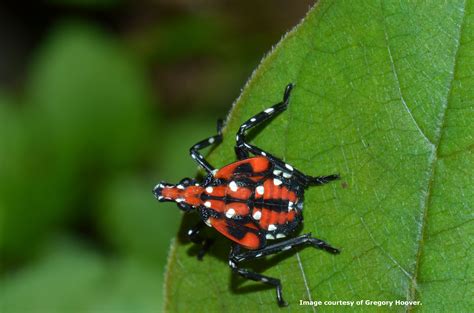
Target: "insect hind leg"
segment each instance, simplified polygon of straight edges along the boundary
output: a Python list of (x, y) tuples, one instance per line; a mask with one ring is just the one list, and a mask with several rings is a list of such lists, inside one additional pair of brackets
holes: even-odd
[(252, 250), (241, 252), (239, 245), (234, 245), (229, 256), (229, 265), (233, 271), (245, 278), (256, 281), (262, 282), (275, 287), (277, 295), (277, 301), (280, 306), (285, 306), (288, 304), (283, 300), (282, 291), (282, 285), (280, 280), (278, 279), (262, 275), (239, 267), (240, 262), (252, 260), (292, 249), (301, 246), (309, 245), (315, 248), (321, 249), (333, 254), (339, 254), (340, 250), (331, 246), (331, 245), (320, 239), (312, 237), (310, 232), (295, 238), (291, 238), (287, 240), (276, 243), (257, 250)]
[(205, 139), (197, 143), (190, 148), (190, 154), (193, 159), (202, 167), (209, 173), (211, 173), (216, 169), (212, 165), (207, 162), (204, 157), (199, 151), (200, 150), (214, 144), (218, 144), (222, 142), (222, 134), (223, 122), (220, 118), (217, 122), (217, 135), (212, 136)]
[(251, 151), (247, 148), (248, 145), (246, 141), (246, 131), (274, 117), (285, 110), (289, 103), (291, 92), (294, 86), (295, 85), (290, 83), (286, 86), (285, 91), (283, 97), (283, 101), (278, 103), (255, 115), (242, 124), (239, 129), (236, 136), (236, 142), (235, 151), (237, 156), (240, 160), (248, 158)]
[(233, 254), (239, 252), (240, 250), (238, 245), (234, 245), (229, 256), (229, 265), (233, 271), (233, 272), (238, 274), (244, 278), (258, 282), (262, 282), (275, 288), (278, 305), (281, 307), (285, 307), (289, 304), (283, 299), (282, 290), (282, 285), (279, 279), (263, 275), (249, 270), (244, 268), (239, 267), (239, 261), (234, 260)]
[(309, 185), (316, 186), (323, 185), (330, 182), (331, 181), (339, 179), (341, 177), (337, 174), (331, 174), (333, 175), (323, 176), (318, 176), (314, 177), (310, 176), (306, 176), (307, 184)]
[(261, 249), (256, 250), (252, 250), (246, 251), (242, 253), (238, 250), (231, 254), (232, 260), (237, 263), (262, 257), (288, 250), (292, 249), (299, 246), (310, 245), (316, 248), (323, 250), (332, 254), (339, 254), (340, 250), (331, 246), (331, 245), (320, 239), (312, 237), (311, 233), (307, 233), (297, 237), (288, 239), (265, 247)]

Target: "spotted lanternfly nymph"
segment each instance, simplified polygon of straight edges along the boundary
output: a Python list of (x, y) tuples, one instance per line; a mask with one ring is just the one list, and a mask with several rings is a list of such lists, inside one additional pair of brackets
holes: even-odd
[[(207, 175), (202, 182), (187, 178), (175, 185), (162, 182), (154, 188), (153, 192), (158, 201), (172, 201), (177, 203), (178, 207), (187, 212), (195, 210), (200, 214), (201, 222), (187, 232), (192, 242), (203, 245), (197, 257), (201, 260), (213, 240), (201, 238), (200, 233), (204, 224), (212, 227), (232, 241), (232, 246), (229, 256), (229, 265), (234, 272), (247, 279), (265, 283), (276, 288), (277, 301), (280, 306), (287, 306), (282, 295), (282, 285), (279, 279), (266, 276), (240, 267), (240, 262), (261, 258), (297, 247), (310, 246), (338, 255), (339, 251), (322, 240), (312, 237), (310, 233), (286, 239), (303, 221), (302, 215), (304, 190), (310, 186), (322, 185), (339, 178), (336, 174), (316, 177), (308, 176), (281, 160), (246, 141), (246, 131), (251, 128), (274, 117), (288, 107), (293, 84), (289, 84), (284, 91), (283, 101), (257, 114), (241, 125), (237, 133), (235, 151), (239, 160), (219, 169), (212, 167), (198, 151), (213, 144), (222, 142), (222, 123), (218, 122), (218, 131), (216, 135), (201, 141), (190, 148), (191, 157), (206, 170)], [(276, 244), (268, 244), (270, 240), (277, 240)]]

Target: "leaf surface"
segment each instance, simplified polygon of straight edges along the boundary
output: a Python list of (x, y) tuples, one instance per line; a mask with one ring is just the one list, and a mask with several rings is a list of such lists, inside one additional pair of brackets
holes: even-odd
[[(242, 122), (280, 100), (285, 86), (290, 82), (296, 83), (289, 109), (269, 124), (253, 133), (253, 143), (310, 175), (341, 174), (342, 180), (320, 187), (311, 187), (305, 194), (304, 227), (301, 233), (308, 232), (342, 249), (342, 254), (335, 256), (309, 248), (248, 264), (250, 268), (282, 280), (285, 298), (290, 304), (286, 311), (317, 311), (312, 307), (299, 305), (300, 300), (410, 300), (421, 301), (422, 305), (375, 306), (366, 304), (354, 307), (326, 306), (318, 308), (319, 312), (339, 312), (343, 309), (361, 311), (438, 311), (463, 312), (472, 307), (472, 226), (473, 182), (474, 58), (474, 3), (470, 1), (433, 2), (379, 1), (358, 2), (321, 0), (308, 14), (298, 27), (291, 31), (263, 61), (250, 80), (232, 110), (226, 127), (224, 143), (211, 154), (210, 160), (218, 168), (235, 160), (233, 152), (234, 134)], [(170, 312), (239, 312), (258, 309), (268, 312), (281, 312), (276, 303), (274, 290), (233, 276), (227, 265), (229, 243), (222, 238), (201, 263), (192, 256), (193, 246), (179, 236), (170, 256), (166, 281), (166, 310)], [(186, 220), (179, 234), (185, 233)]]

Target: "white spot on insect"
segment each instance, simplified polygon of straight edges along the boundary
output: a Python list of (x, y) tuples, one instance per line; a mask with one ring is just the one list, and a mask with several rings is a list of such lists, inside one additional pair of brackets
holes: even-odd
[(285, 172), (283, 173), (283, 177), (288, 178), (289, 178), (293, 175), (292, 174)]
[(251, 122), (255, 122), (257, 120), (255, 118), (251, 118), (250, 121)]
[(268, 279), (263, 277), (262, 279), (261, 277), (261, 281), (264, 282), (268, 282)]
[(274, 224), (270, 224), (268, 227), (268, 230), (271, 231), (276, 230), (277, 229), (275, 225)]
[(239, 135), (236, 136), (236, 141), (239, 141)]
[(183, 190), (186, 188), (182, 185), (180, 184), (176, 186), (178, 187), (176, 188)]
[(294, 169), (291, 165), (287, 164), (285, 164), (285, 167), (291, 171), (295, 170)]
[(274, 108), (269, 108), (264, 111), (264, 112), (268, 114), (272, 113), (274, 110)]
[(293, 209), (293, 205), (294, 203), (290, 201), (289, 200), (288, 207), (288, 211), (294, 210)]
[(256, 187), (256, 192), (261, 195), (265, 194), (264, 193), (264, 186), (261, 185)]
[(199, 158), (202, 159), (205, 157), (203, 155), (199, 155)]
[(266, 156), (266, 153), (263, 151), (261, 151), (261, 155)]
[(194, 232), (192, 231), (194, 230), (190, 229), (187, 234), (190, 235)]
[(277, 235), (276, 233), (276, 238), (284, 238), (287, 236), (285, 234), (279, 233)]
[(210, 144), (214, 143), (215, 139), (212, 137), (211, 138), (210, 137), (208, 141)]
[(195, 183), (195, 186), (199, 186), (199, 183)]
[(266, 239), (275, 239), (275, 237), (274, 236), (270, 234), (266, 234)]
[(230, 260), (229, 261), (229, 266), (233, 268), (237, 267), (236, 266), (234, 262)]
[(195, 153), (191, 154), (191, 157), (194, 159), (196, 159), (196, 155), (194, 154)]
[(211, 202), (209, 201), (207, 201), (203, 204), (207, 207), (211, 207)]
[(215, 175), (218, 171), (218, 169), (214, 169), (213, 171), (212, 169), (212, 175), (215, 176)]
[(290, 250), (292, 247), (293, 246), (290, 245), (286, 246), (283, 248), (282, 247), (282, 251)]
[(160, 183), (158, 186), (161, 188), (162, 188), (166, 187), (164, 185)]
[(210, 227), (212, 227), (210, 220), (211, 219), (207, 219), (205, 222), (206, 225)]
[(207, 193), (212, 193), (213, 191), (213, 187), (210, 186), (205, 189)]
[(229, 189), (230, 187), (231, 191), (236, 192), (238, 189), (238, 187), (235, 181), (231, 181), (229, 184)]
[(175, 201), (178, 203), (184, 202), (186, 200), (183, 198), (177, 198)]
[(247, 126), (245, 123), (241, 125), (241, 128), (246, 128)]
[(234, 209), (233, 208), (229, 208), (226, 212), (226, 214), (225, 212), (227, 218), (232, 218), (235, 214), (236, 213)]
[(257, 257), (257, 258), (263, 255), (263, 253), (259, 253), (256, 255), (254, 256)]
[(158, 200), (161, 200), (165, 197), (162, 196), (158, 196)]
[(281, 174), (283, 172), (280, 170), (274, 170), (273, 173), (276, 177), (277, 176)]
[(261, 211), (255, 211), (253, 214), (253, 218), (256, 220), (260, 220), (260, 219), (262, 215)]
[(281, 185), (282, 183), (282, 181), (276, 178), (274, 178), (273, 181), (274, 185), (277, 186)]

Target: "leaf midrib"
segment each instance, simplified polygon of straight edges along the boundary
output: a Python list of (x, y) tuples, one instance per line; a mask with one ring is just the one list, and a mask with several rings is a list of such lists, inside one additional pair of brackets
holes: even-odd
[[(461, 22), (459, 24), (456, 51), (454, 54), (452, 73), (448, 84), (446, 99), (440, 113), (439, 122), (435, 131), (435, 139), (433, 143), (432, 152), (430, 156), (430, 160), (427, 181), (427, 186), (425, 194), (421, 201), (422, 212), (421, 223), (419, 229), (419, 236), (417, 242), (415, 265), (415, 267), (411, 284), (408, 291), (407, 300), (416, 300), (417, 282), (420, 271), (420, 262), (423, 251), (423, 243), (425, 236), (429, 205), (431, 202), (432, 188), (435, 178), (435, 171), (436, 163), (439, 158), (439, 146), (442, 140), (444, 127), (446, 119), (447, 111), (453, 90), (453, 83), (455, 79), (458, 63), (457, 64), (459, 52), (461, 46), (462, 32), (465, 19), (466, 4), (467, 0), (464, 0), (462, 10)], [(412, 306), (407, 306), (406, 312), (410, 312), (416, 307)]]
[[(386, 27), (384, 9), (382, 0), (380, 3), (384, 27), (384, 34), (387, 47), (387, 51), (397, 90), (400, 96), (400, 100), (423, 140), (430, 146), (431, 152), (429, 160), (426, 182), (426, 188), (423, 193), (424, 195), (421, 199), (420, 203), (421, 213), (421, 222), (418, 231), (419, 236), (416, 241), (414, 269), (407, 292), (407, 300), (416, 300), (417, 282), (420, 270), (420, 261), (422, 256), (424, 239), (429, 207), (431, 201), (432, 187), (434, 183), (436, 163), (439, 158), (438, 152), (442, 137), (450, 98), (451, 98), (453, 82), (456, 76), (458, 56), (461, 44), (462, 31), (465, 18), (466, 0), (463, 2), (461, 22), (459, 25), (458, 34), (453, 61), (453, 70), (448, 82), (448, 86), (445, 100), (442, 104), (438, 120), (438, 124), (435, 129), (435, 137), (433, 141), (429, 139), (414, 117), (405, 100), (401, 88), (396, 65), (391, 53), (390, 41)], [(284, 149), (282, 154), (284, 159), (286, 159), (289, 127), (292, 115), (290, 109), (288, 109), (288, 119), (285, 126)], [(307, 282), (306, 277), (298, 251), (295, 255), (305, 283)], [(288, 33), (289, 36), (307, 18), (305, 17), (293, 30)], [(308, 286), (305, 286), (308, 295), (308, 299), (312, 299)], [(298, 73), (294, 76), (297, 78), (303, 66), (300, 63)], [(406, 312), (411, 312), (414, 307), (407, 306)], [(311, 51), (309, 48), (306, 53), (307, 56)], [(295, 83), (299, 80), (295, 78)], [(331, 8), (331, 4), (327, 9)]]

